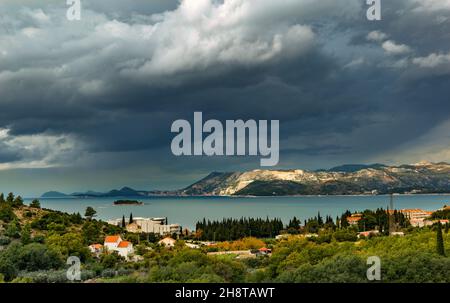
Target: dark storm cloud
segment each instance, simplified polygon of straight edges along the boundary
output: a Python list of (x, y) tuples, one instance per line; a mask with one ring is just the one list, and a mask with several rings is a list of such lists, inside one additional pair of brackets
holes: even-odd
[[(7, 13), (0, 18), (0, 128), (7, 129), (10, 137), (32, 136), (40, 152), (14, 158), (10, 152), (0, 156), (0, 162), (35, 162), (52, 165), (65, 165), (75, 152), (80, 160), (69, 164), (76, 165), (96, 164), (158, 169), (155, 160), (168, 171), (198, 171), (244, 169), (254, 167), (258, 161), (249, 158), (175, 159), (170, 153), (170, 125), (175, 118), (192, 119), (193, 111), (203, 111), (205, 119), (279, 119), (281, 123), (281, 167), (309, 165), (323, 167), (323, 163), (364, 161), (384, 157), (391, 150), (425, 135), (448, 119), (450, 112), (448, 100), (450, 76), (450, 6), (448, 1), (416, 0), (383, 1), (383, 21), (367, 22), (364, 1), (356, 0), (314, 2), (302, 0), (268, 1), (224, 1), (193, 0), (189, 1), (132, 1), (85, 1), (81, 22), (68, 22), (65, 18), (65, 7), (53, 1), (44, 4), (6, 1), (0, 5)], [(68, 141), (51, 151), (43, 148), (48, 140), (55, 142), (62, 138)], [(14, 145), (21, 149), (22, 140)]]
[(0, 163), (5, 163), (17, 161), (21, 159), (21, 157), (17, 152), (17, 151), (1, 144), (0, 147)]

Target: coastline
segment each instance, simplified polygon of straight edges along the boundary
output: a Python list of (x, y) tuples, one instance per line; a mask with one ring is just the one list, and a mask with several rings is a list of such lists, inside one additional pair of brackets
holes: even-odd
[[(375, 195), (371, 194), (331, 194), (327, 195), (275, 195), (269, 196), (247, 195), (159, 195), (137, 196), (142, 199), (153, 198), (165, 198), (163, 197), (172, 198), (279, 198), (306, 197), (370, 197), (385, 196), (389, 197), (391, 194), (379, 194)], [(24, 199), (76, 199), (106, 199), (129, 198), (138, 198), (135, 196), (119, 196), (115, 197), (109, 196), (67, 196), (65, 197), (24, 197)], [(450, 192), (448, 193), (394, 193), (393, 196), (450, 196)]]

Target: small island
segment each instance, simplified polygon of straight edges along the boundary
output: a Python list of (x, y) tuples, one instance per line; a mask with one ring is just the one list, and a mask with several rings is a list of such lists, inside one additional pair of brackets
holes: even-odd
[(113, 202), (115, 206), (116, 205), (143, 205), (144, 203), (140, 201), (134, 200), (117, 200)]

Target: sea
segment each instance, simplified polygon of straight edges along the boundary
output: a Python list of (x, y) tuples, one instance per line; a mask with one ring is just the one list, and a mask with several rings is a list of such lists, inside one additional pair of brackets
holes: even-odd
[[(239, 218), (243, 217), (262, 218), (279, 218), (286, 224), (295, 216), (302, 221), (315, 216), (320, 212), (321, 216), (331, 215), (333, 219), (348, 210), (352, 212), (368, 209), (387, 208), (390, 202), (390, 195), (363, 195), (359, 196), (305, 196), (271, 197), (173, 197), (165, 196), (138, 198), (144, 205), (114, 205), (113, 202), (121, 198), (117, 197), (111, 198), (39, 198), (41, 207), (71, 213), (79, 213), (84, 216), (85, 209), (89, 206), (93, 207), (97, 212), (97, 218), (103, 220), (115, 219), (124, 216), (128, 219), (131, 213), (134, 217), (167, 217), (169, 224), (175, 223), (179, 224), (184, 228), (195, 229), (196, 222), (206, 219), (215, 220), (225, 218)], [(393, 195), (394, 209), (417, 208), (428, 210), (435, 210), (441, 208), (445, 205), (450, 205), (450, 195), (437, 194), (431, 195)], [(29, 203), (32, 199), (25, 199), (25, 203)]]

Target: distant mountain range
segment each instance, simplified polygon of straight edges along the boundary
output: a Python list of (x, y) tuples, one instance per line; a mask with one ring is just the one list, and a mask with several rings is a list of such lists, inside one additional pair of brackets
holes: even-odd
[(67, 197), (69, 196), (65, 194), (57, 191), (49, 191), (41, 195), (42, 198), (62, 198)]
[(239, 195), (262, 196), (309, 195), (346, 195), (369, 194), (406, 193), (450, 193), (450, 164), (441, 162), (441, 163), (420, 162), (415, 164), (395, 166), (389, 166), (381, 164), (365, 165), (345, 165), (326, 170), (317, 171), (295, 170), (255, 170), (246, 172), (212, 173), (203, 179), (182, 190), (180, 194), (191, 195)]
[[(104, 193), (100, 192), (91, 191), (81, 192), (75, 192), (71, 194), (66, 194), (56, 191), (50, 191), (45, 193), (40, 196), (43, 198), (58, 198), (81, 197), (134, 197), (158, 195), (169, 194), (169, 192), (159, 191), (154, 191), (136, 190), (129, 187), (124, 187), (120, 189), (114, 189)], [(171, 193), (176, 195), (176, 192)]]
[(115, 189), (105, 193), (93, 192), (73, 193), (69, 195), (54, 191), (45, 193), (41, 197), (131, 197), (165, 195), (177, 195), (188, 196), (192, 195), (207, 196), (211, 195), (218, 196), (236, 195), (249, 196), (276, 196), (299, 195), (346, 195), (369, 194), (406, 193), (450, 193), (450, 164), (442, 162), (438, 163), (424, 162), (414, 164), (395, 166), (389, 166), (377, 163), (372, 165), (354, 164), (343, 165), (327, 170), (310, 171), (298, 169), (292, 170), (256, 170), (244, 172), (214, 172), (197, 182), (183, 189), (175, 191), (151, 191), (135, 190), (129, 187), (124, 187), (119, 190)]
[(347, 164), (339, 166), (334, 167), (330, 169), (324, 170), (317, 170), (318, 172), (322, 171), (335, 172), (355, 172), (364, 169), (368, 169), (370, 168), (377, 169), (386, 167), (386, 165), (377, 163), (375, 164), (366, 165), (364, 164)]

